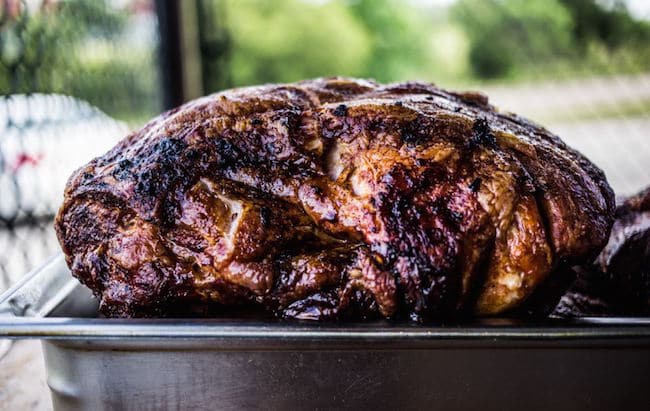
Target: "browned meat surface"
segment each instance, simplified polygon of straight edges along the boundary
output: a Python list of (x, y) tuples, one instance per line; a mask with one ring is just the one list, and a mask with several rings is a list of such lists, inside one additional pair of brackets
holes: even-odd
[(578, 275), (576, 281), (562, 298), (554, 314), (563, 317), (609, 315), (650, 315), (650, 186), (642, 192), (623, 201), (616, 209), (616, 219), (608, 243), (596, 260), (595, 264), (577, 268)]
[(597, 259), (597, 264), (603, 272), (620, 283), (621, 291), (625, 294), (631, 296), (633, 300), (648, 307), (650, 300), (650, 186), (640, 193), (625, 200), (616, 210), (616, 218), (608, 244)]
[(101, 311), (108, 316), (158, 316), (208, 306), (258, 306), (284, 317), (315, 319), (388, 317), (420, 319), (448, 317), (457, 313), (491, 315), (517, 308), (546, 281), (553, 268), (591, 260), (606, 242), (613, 219), (614, 197), (601, 171), (551, 133), (513, 114), (497, 112), (480, 93), (451, 93), (425, 83), (380, 84), (363, 80), (335, 78), (231, 90), (192, 101), (157, 118), (119, 143), (114, 149), (78, 170), (70, 179), (55, 226), (71, 271), (101, 299)]

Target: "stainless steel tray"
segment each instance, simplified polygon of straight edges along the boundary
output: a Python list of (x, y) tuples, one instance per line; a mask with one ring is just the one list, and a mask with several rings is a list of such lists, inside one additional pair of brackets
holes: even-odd
[(327, 324), (237, 319), (191, 320), (116, 320), (97, 318), (97, 304), (88, 291), (71, 277), (61, 256), (56, 256), (0, 297), (0, 336), (11, 338), (42, 338), (48, 377), (55, 409), (156, 409), (317, 409), (322, 408), (387, 409), (420, 408), (501, 410), (506, 409), (647, 409), (650, 399), (650, 318), (588, 318), (575, 321), (552, 321), (530, 324), (508, 319), (493, 319), (471, 324), (427, 326), (387, 322), (355, 324)]

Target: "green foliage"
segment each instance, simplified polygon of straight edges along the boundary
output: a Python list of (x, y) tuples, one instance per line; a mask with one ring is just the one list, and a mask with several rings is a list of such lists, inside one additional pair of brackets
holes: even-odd
[(221, 22), (225, 24), (231, 43), (218, 45), (228, 49), (231, 82), (221, 86), (292, 80), (331, 74), (356, 75), (390, 81), (417, 78), (454, 83), (471, 81), (475, 79), (516, 79), (528, 77), (551, 77), (564, 75), (618, 71), (629, 72), (647, 70), (650, 38), (647, 28), (648, 24), (633, 19), (619, 0), (611, 0), (612, 7), (605, 7), (603, 1), (587, 0), (460, 0), (451, 7), (450, 17), (443, 10), (422, 7), (396, 0), (332, 0), (328, 1), (300, 0), (267, 1), (261, 0), (201, 0), (205, 3), (223, 4)]
[(348, 3), (351, 11), (365, 29), (370, 40), (370, 55), (365, 68), (366, 73), (380, 81), (392, 81), (399, 79), (408, 78), (422, 67), (428, 67), (432, 62), (428, 42), (432, 27), (431, 22), (424, 16), (418, 14), (417, 9), (404, 7), (404, 1), (388, 0), (359, 0)]
[[(319, 76), (342, 75), (372, 77), (383, 82), (420, 76), (429, 72), (432, 65), (430, 41), (432, 26), (427, 16), (420, 13), (414, 7), (404, 7), (404, 2), (395, 0), (316, 1), (298, 0), (270, 1), (262, 0), (224, 0), (226, 7), (221, 8), (224, 17), (213, 22), (214, 26), (204, 31), (211, 33), (218, 29), (219, 21), (225, 22), (231, 43), (228, 47), (233, 85), (252, 84), (263, 82), (282, 82)], [(209, 57), (204, 64), (213, 65), (218, 59)], [(215, 0), (204, 0), (200, 2), (215, 5)], [(204, 51), (209, 54), (214, 51), (208, 46)], [(221, 42), (217, 47), (225, 47)]]
[[(421, 79), (455, 85), (484, 80), (508, 81), (529, 78), (551, 78), (590, 75), (596, 73), (641, 72), (650, 69), (650, 22), (634, 20), (620, 0), (458, 0), (450, 9), (429, 7), (401, 0), (196, 0), (205, 93), (232, 86), (276, 82), (286, 82), (319, 76), (338, 75), (370, 77), (382, 81)], [(89, 101), (114, 116), (138, 122), (160, 111), (160, 96), (155, 55), (157, 51), (150, 45), (136, 46), (124, 35), (133, 25), (127, 10), (115, 8), (110, 0), (64, 0), (57, 2), (42, 2), (46, 6), (26, 9), (16, 15), (2, 15), (0, 21), (0, 93), (55, 92), (74, 95)]]
[(77, 39), (82, 39), (87, 36), (97, 37), (101, 37), (109, 39), (117, 37), (124, 28), (127, 21), (127, 17), (125, 13), (118, 11), (107, 6), (105, 0), (95, 0), (91, 1), (83, 0), (66, 0), (61, 2), (56, 14), (56, 17), (59, 22), (66, 22), (69, 24), (61, 24), (57, 27), (67, 36), (66, 40)]
[(127, 24), (128, 16), (126, 12), (109, 7), (105, 1), (67, 0), (35, 9), (24, 9), (17, 15), (2, 21), (0, 28), (0, 94), (38, 92), (68, 94), (88, 101), (111, 115), (128, 120), (141, 121), (160, 111), (156, 83), (156, 68), (149, 53), (144, 54), (123, 43), (121, 36)]
[(576, 73), (583, 75), (589, 73), (635, 72), (650, 69), (650, 25), (646, 22), (633, 19), (622, 2), (614, 0), (608, 8), (602, 1), (588, 0), (552, 0), (538, 1), (516, 0), (460, 0), (453, 8), (453, 17), (467, 34), (470, 41), (469, 59), (474, 75), (483, 79), (534, 77), (545, 77)]
[(262, 0), (229, 0), (227, 10), (227, 25), (232, 41), (231, 66), (233, 83), (237, 85), (270, 82), (285, 82), (318, 76), (335, 75), (363, 75), (370, 53), (370, 40), (367, 33), (359, 22), (341, 2), (326, 2), (322, 3), (293, 0), (271, 2)]
[(621, 47), (637, 47), (642, 45), (647, 47), (650, 39), (650, 23), (634, 20), (630, 15), (624, 3), (619, 0), (614, 1), (608, 9), (591, 0), (560, 0), (571, 14), (574, 23), (573, 32), (575, 43), (584, 51), (590, 43), (600, 43), (611, 51), (615, 50)]
[(531, 63), (536, 64), (543, 61), (568, 54), (571, 44), (571, 18), (567, 10), (556, 0), (537, 1), (519, 0), (461, 0), (454, 8), (454, 15), (465, 30), (471, 42), (469, 59), (476, 76), (487, 78), (511, 76), (516, 66)]

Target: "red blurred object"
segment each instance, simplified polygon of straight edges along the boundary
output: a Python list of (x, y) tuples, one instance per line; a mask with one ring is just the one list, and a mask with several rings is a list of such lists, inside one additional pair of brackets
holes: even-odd
[(35, 155), (33, 155), (26, 153), (20, 153), (17, 157), (11, 169), (12, 174), (16, 174), (22, 167), (27, 165), (36, 167), (41, 161), (44, 157), (44, 154), (40, 153)]

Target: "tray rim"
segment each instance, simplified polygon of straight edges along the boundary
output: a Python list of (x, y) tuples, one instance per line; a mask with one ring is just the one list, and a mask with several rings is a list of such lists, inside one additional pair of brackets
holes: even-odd
[(29, 317), (23, 309), (19, 315), (9, 309), (12, 299), (32, 282), (64, 262), (62, 253), (57, 253), (24, 277), (0, 296), (0, 321), (0, 337), (14, 339), (28, 338), (66, 340), (149, 340), (153, 339), (176, 340), (203, 339), (241, 341), (283, 341), (398, 342), (415, 341), (424, 342), (457, 340), (474, 341), (508, 341), (533, 342), (605, 340), (643, 340), (650, 345), (650, 317), (586, 317), (574, 319), (549, 319), (537, 323), (504, 318), (481, 319), (471, 323), (426, 325), (383, 320), (370, 322), (346, 323), (285, 320), (256, 320), (227, 318), (195, 319), (120, 319), (65, 317), (47, 317), (48, 313), (65, 300), (79, 284), (72, 276), (60, 281), (60, 289), (54, 291), (47, 301)]
[(495, 319), (496, 323), (488, 321), (482, 323), (450, 325), (426, 325), (395, 323), (384, 321), (365, 323), (311, 323), (287, 321), (267, 322), (225, 319), (110, 319), (57, 317), (53, 318), (15, 318), (0, 318), (0, 336), (9, 338), (71, 339), (214, 339), (317, 340), (345, 341), (354, 340), (380, 341), (419, 340), (492, 340), (551, 341), (609, 339), (650, 339), (650, 318), (606, 318), (584, 318), (577, 321), (557, 321), (555, 325), (544, 323), (520, 326), (502, 319)]

